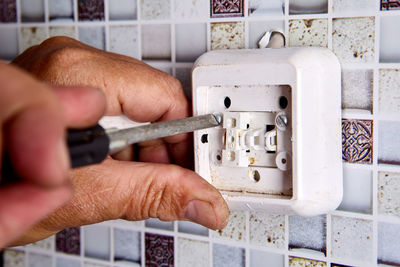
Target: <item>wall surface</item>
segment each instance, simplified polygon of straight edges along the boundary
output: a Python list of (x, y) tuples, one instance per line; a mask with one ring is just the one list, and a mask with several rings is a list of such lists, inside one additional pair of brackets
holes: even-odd
[(67, 229), (44, 241), (4, 252), (4, 266), (55, 266), (59, 267), (82, 266), (285, 266), (373, 266), (380, 264), (400, 266), (400, 141), (398, 135), (400, 128), (400, 1), (392, 0), (136, 0), (0, 0), (0, 57), (8, 61), (30, 46), (56, 35), (70, 36), (96, 47), (142, 59), (153, 66), (178, 77), (182, 82), (186, 91), (190, 93), (190, 73), (194, 60), (204, 52), (215, 49), (254, 48), (264, 32), (271, 29), (280, 30), (286, 34), (289, 46), (322, 46), (333, 50), (340, 59), (343, 69), (343, 114), (342, 137), (344, 169), (344, 199), (339, 209), (327, 215), (310, 218), (237, 211), (232, 213), (228, 226), (222, 231), (214, 232), (187, 222), (166, 223), (155, 220), (140, 222), (113, 221), (91, 226)]

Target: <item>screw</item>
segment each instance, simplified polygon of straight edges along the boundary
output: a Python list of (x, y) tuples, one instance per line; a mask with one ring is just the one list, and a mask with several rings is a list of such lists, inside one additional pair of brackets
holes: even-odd
[(284, 114), (280, 114), (276, 117), (275, 121), (277, 126), (281, 128), (286, 128), (288, 123), (288, 119), (286, 115)]

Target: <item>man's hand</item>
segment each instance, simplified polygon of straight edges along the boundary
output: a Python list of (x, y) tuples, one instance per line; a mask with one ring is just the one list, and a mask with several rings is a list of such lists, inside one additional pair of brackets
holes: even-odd
[[(99, 90), (79, 88), (52, 88), (36, 80), (26, 73), (0, 61), (0, 161), (4, 156), (5, 149), (10, 157), (14, 168), (21, 179), (21, 182), (0, 187), (0, 248), (13, 241), (30, 228), (63, 204), (70, 198), (72, 190), (67, 178), (68, 176), (69, 160), (65, 143), (65, 129), (69, 126), (88, 126), (94, 123), (102, 116), (105, 106), (104, 94)], [(1, 177), (3, 180), (7, 177)], [(67, 101), (68, 105), (64, 106)]]
[[(74, 191), (71, 201), (34, 228), (20, 240), (19, 244), (34, 241), (48, 236), (64, 228), (115, 219), (141, 220), (149, 218), (159, 218), (163, 220), (189, 220), (213, 229), (221, 229), (226, 225), (229, 213), (227, 206), (219, 192), (195, 173), (171, 163), (175, 163), (182, 166), (190, 166), (192, 160), (190, 135), (185, 134), (139, 144), (139, 149), (132, 149), (125, 151), (113, 158), (109, 158), (100, 165), (78, 169), (71, 172), (72, 183)], [(39, 46), (31, 48), (15, 60), (14, 64), (32, 73), (39, 79), (56, 86), (86, 86), (100, 88), (104, 91), (107, 101), (107, 115), (125, 114), (131, 119), (138, 122), (150, 122), (172, 120), (190, 116), (190, 108), (180, 84), (176, 79), (137, 60), (95, 49), (69, 38), (58, 37), (46, 41)], [(133, 158), (138, 159), (142, 162), (131, 162)]]

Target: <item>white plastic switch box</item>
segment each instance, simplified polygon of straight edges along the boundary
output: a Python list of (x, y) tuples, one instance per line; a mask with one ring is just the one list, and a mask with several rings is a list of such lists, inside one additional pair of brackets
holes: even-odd
[(342, 199), (341, 120), (341, 69), (337, 58), (330, 50), (321, 48), (285, 48), (279, 49), (236, 50), (214, 51), (206, 53), (196, 61), (193, 71), (193, 105), (194, 115), (213, 113), (223, 114), (223, 124), (219, 127), (195, 132), (195, 166), (198, 173), (220, 191), (232, 209), (264, 210), (273, 213), (295, 214), (309, 216), (325, 213), (338, 207)]

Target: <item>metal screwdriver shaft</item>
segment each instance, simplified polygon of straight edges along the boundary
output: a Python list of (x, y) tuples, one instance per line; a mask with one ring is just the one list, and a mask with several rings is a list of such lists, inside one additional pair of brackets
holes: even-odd
[(204, 129), (220, 125), (222, 118), (220, 115), (209, 114), (207, 115), (197, 116), (178, 120), (154, 123), (150, 124), (117, 131), (108, 133), (110, 140), (110, 150), (109, 154), (113, 154), (120, 151), (129, 145), (146, 141), (175, 135), (185, 133), (192, 132), (196, 130)]

